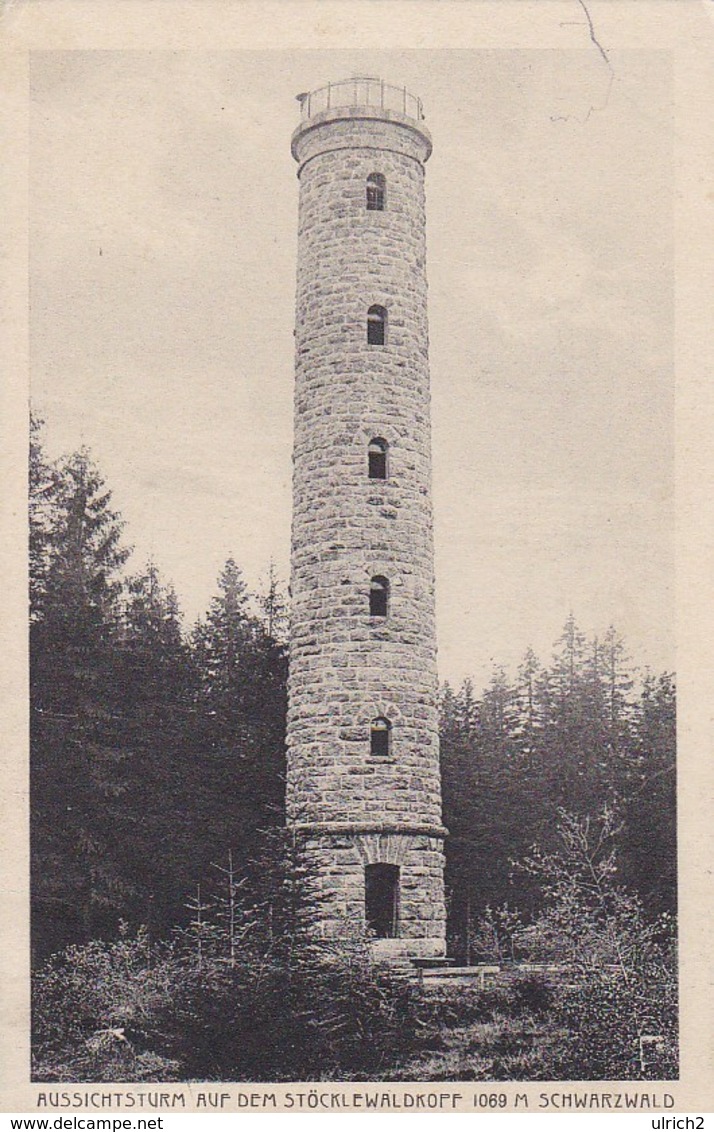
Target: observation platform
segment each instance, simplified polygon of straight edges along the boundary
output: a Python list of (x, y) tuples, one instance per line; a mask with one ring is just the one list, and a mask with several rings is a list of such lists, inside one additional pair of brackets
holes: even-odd
[(328, 84), (313, 91), (300, 93), (296, 96), (301, 108), (301, 121), (305, 122), (326, 111), (353, 108), (366, 108), (391, 111), (418, 122), (422, 121), (424, 117), (421, 99), (409, 92), (406, 88), (389, 84), (379, 78), (370, 76), (358, 76), (353, 78)]
[(423, 160), (428, 158), (432, 150), (432, 138), (425, 125), (422, 101), (404, 86), (394, 85), (374, 76), (357, 76), (352, 78), (328, 84), (312, 91), (299, 93), (296, 98), (300, 105), (301, 119), (292, 136), (291, 147), (294, 158), (299, 161), (297, 146), (300, 139), (319, 126), (337, 121), (390, 122), (412, 130), (421, 137), (426, 145), (426, 153)]

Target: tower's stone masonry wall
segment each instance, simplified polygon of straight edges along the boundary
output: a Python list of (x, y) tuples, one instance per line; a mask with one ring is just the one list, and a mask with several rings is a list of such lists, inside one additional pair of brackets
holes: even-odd
[[(296, 365), (287, 795), (289, 820), (301, 823), (354, 823), (363, 828), (439, 829), (441, 824), (431, 496), (430, 420), (423, 162), (431, 146), (419, 128), (377, 118), (353, 118), (310, 124), (294, 138), (293, 151), (300, 165), (300, 189), (296, 334)], [(443, 859), (440, 839), (414, 834), (401, 869), (403, 935), (426, 939), (424, 923), (443, 940)], [(364, 916), (364, 863), (357, 834), (337, 841), (324, 834), (321, 873), (332, 896), (334, 915)], [(368, 444), (375, 436), (389, 442), (389, 475), (385, 481), (368, 479)], [(392, 722), (391, 753), (387, 759), (370, 756), (370, 722), (380, 715)], [(379, 574), (390, 580), (389, 617), (369, 615), (370, 579)], [(367, 311), (375, 303), (387, 309), (386, 345), (367, 344)], [(386, 207), (382, 212), (365, 208), (366, 178), (374, 172), (386, 177)]]

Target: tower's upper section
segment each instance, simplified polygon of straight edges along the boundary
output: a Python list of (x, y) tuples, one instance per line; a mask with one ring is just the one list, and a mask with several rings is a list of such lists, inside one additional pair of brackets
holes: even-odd
[(409, 148), (413, 148), (422, 162), (427, 160), (432, 150), (431, 136), (423, 123), (422, 101), (403, 87), (395, 86), (375, 77), (356, 77), (326, 85), (311, 92), (300, 93), (297, 97), (301, 107), (301, 122), (292, 135), (291, 149), (294, 157), (300, 164), (322, 148), (315, 136), (322, 134), (321, 127), (338, 123), (360, 127), (372, 122), (376, 126), (387, 122), (409, 136)]

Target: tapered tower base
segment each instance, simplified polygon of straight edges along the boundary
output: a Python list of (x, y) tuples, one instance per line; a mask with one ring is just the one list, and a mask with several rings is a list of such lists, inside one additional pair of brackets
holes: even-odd
[(376, 959), (444, 956), (445, 952), (445, 910), (443, 896), (444, 844), (445, 828), (400, 826), (390, 829), (383, 826), (352, 823), (316, 823), (299, 827), (305, 856), (315, 878), (317, 926), (321, 937), (332, 939), (361, 937), (366, 932)]

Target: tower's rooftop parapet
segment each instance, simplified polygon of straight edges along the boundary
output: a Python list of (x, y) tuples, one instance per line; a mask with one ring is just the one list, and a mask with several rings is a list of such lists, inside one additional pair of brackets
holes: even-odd
[(326, 110), (355, 108), (392, 111), (421, 123), (424, 117), (422, 103), (418, 97), (412, 94), (404, 87), (392, 85), (377, 77), (367, 76), (357, 76), (352, 78), (328, 84), (313, 91), (299, 94), (297, 98), (301, 106), (301, 118), (304, 123)]
[(422, 160), (426, 160), (431, 152), (431, 137), (423, 121), (424, 117), (421, 99), (409, 92), (406, 87), (393, 85), (377, 77), (358, 76), (335, 82), (296, 96), (301, 108), (301, 120), (292, 137), (292, 152), (296, 160), (300, 160), (299, 147), (301, 140), (321, 126), (335, 122), (354, 121), (390, 122), (406, 128), (419, 136), (424, 147)]

